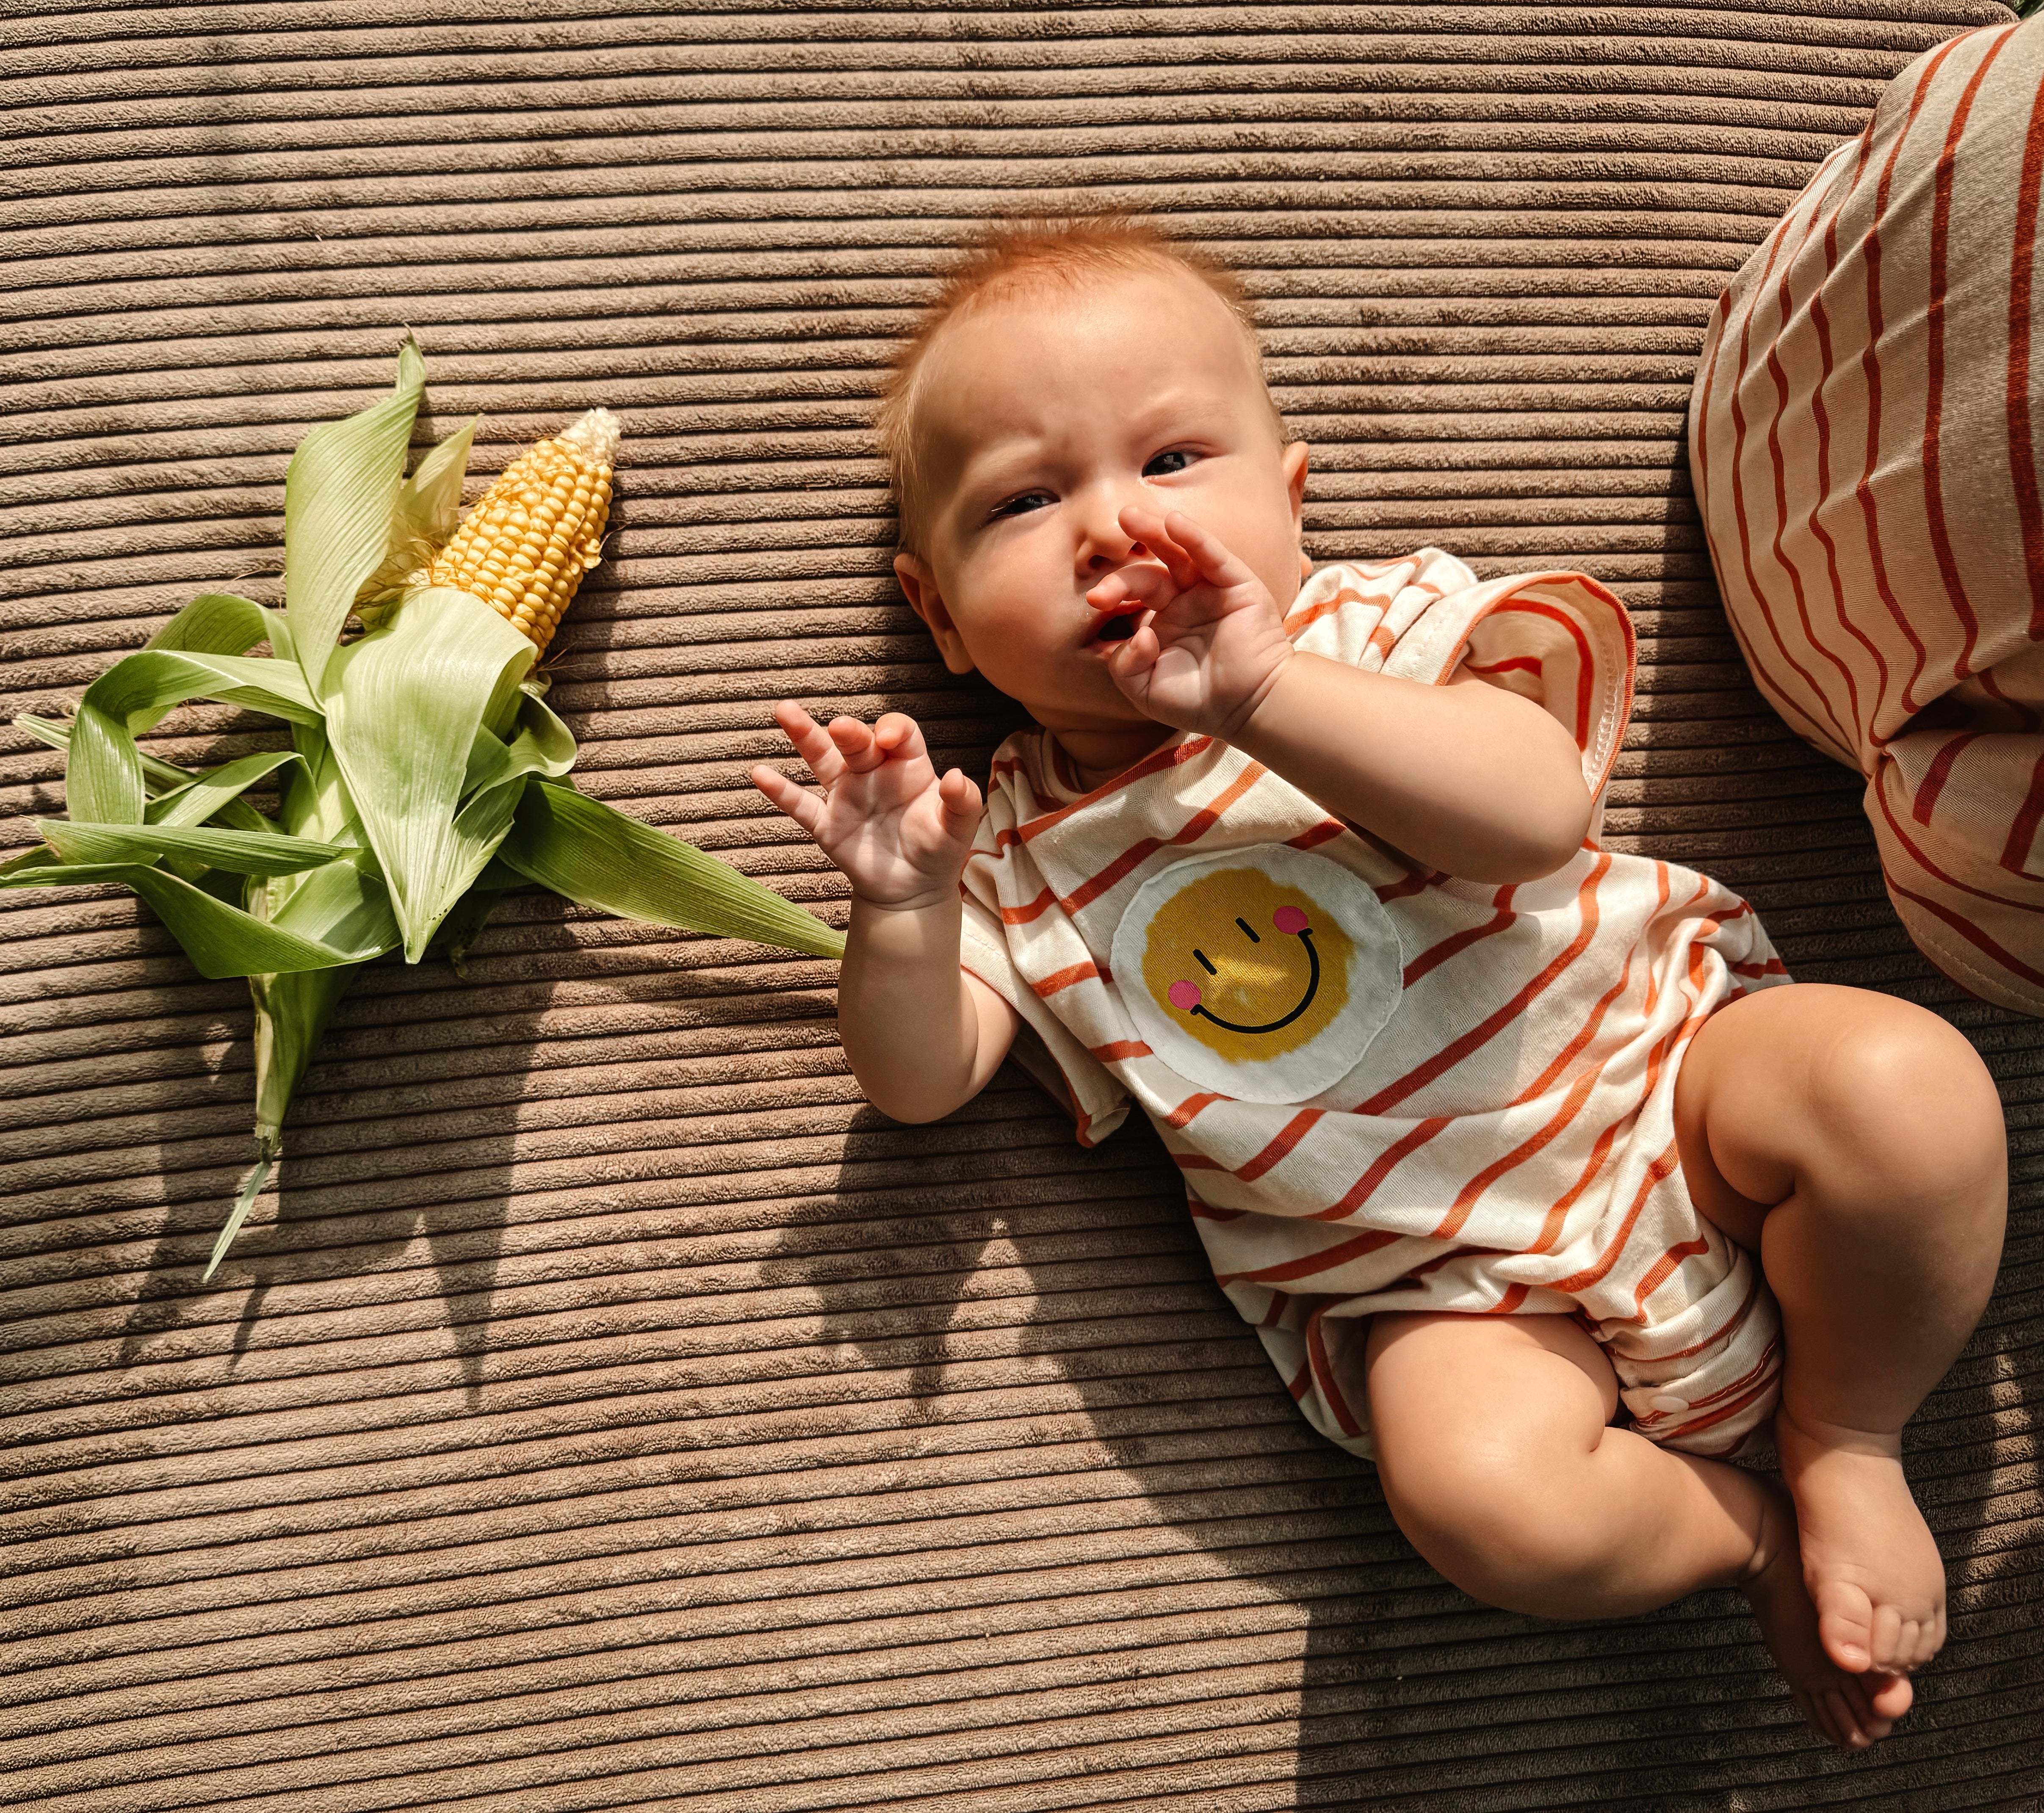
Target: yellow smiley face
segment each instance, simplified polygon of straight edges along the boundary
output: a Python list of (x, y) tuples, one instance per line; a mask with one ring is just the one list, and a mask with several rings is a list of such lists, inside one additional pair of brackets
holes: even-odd
[(1150, 920), (1143, 961), (1143, 984), (1152, 999), (1187, 1034), (1231, 1063), (1258, 1062), (1297, 1050), (1326, 1028), (1348, 1002), (1351, 941), (1329, 912), (1304, 892), (1251, 867), (1209, 870), (1163, 902)]

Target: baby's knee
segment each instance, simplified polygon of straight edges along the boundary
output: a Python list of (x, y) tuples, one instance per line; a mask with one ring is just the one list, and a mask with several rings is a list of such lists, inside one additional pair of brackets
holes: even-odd
[(1841, 1163), (1883, 1180), (1886, 1200), (1900, 1207), (1909, 1200), (1996, 1188), (2005, 1171), (2005, 1134), (1999, 1095), (1991, 1076), (1969, 1041), (1942, 1018), (1911, 1004), (1885, 997), (1865, 996), (1812, 1066), (1811, 1109), (1823, 1143)]
[(1486, 1604), (1537, 1615), (1570, 1619), (1584, 1615), (1611, 1561), (1600, 1539), (1602, 1523), (1582, 1496), (1592, 1490), (1587, 1457), (1523, 1449), (1508, 1453), (1477, 1442), (1407, 1457), (1379, 1454), (1386, 1499), (1401, 1530), (1424, 1558), (1454, 1584)]

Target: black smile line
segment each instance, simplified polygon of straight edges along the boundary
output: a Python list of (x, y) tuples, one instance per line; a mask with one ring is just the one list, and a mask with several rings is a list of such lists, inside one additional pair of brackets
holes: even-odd
[(1259, 1035), (1279, 1030), (1293, 1022), (1309, 1008), (1316, 993), (1321, 973), (1316, 952), (1312, 941), (1312, 931), (1309, 926), (1297, 933), (1308, 953), (1310, 967), (1309, 980), (1304, 996), (1291, 1011), (1280, 1019), (1262, 1025), (1244, 1026), (1228, 1022), (1212, 1014), (1202, 1004), (1196, 1004), (1189, 1011), (1191, 1016), (1204, 1017), (1219, 1027), (1239, 1033)]

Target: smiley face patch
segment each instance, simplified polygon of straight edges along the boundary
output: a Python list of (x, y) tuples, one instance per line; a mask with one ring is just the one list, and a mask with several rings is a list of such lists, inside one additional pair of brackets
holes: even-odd
[(1326, 1089), (1352, 1070), (1397, 1004), (1404, 960), (1395, 929), (1373, 889), (1357, 875), (1325, 858), (1275, 844), (1191, 858), (1158, 873), (1139, 889), (1116, 928), (1110, 962), (1123, 997), (1147, 1043), (1182, 1076), (1242, 1100), (1298, 1103)]

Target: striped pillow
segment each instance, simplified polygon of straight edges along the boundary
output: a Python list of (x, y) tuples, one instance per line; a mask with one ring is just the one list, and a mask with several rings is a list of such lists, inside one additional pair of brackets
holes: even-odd
[(1758, 686), (1792, 728), (1820, 749), (1861, 770), (1889, 894), (1913, 939), (1948, 977), (1976, 994), (2035, 1015), (2044, 1008), (2044, 506), (2040, 506), (2038, 438), (2044, 409), (2031, 359), (2038, 305), (2032, 282), (2044, 151), (2044, 19), (1971, 32), (1926, 54), (1888, 87), (1865, 134), (1833, 153), (1723, 294), (1705, 344), (1690, 415), (1692, 468), (1700, 511), (1730, 616)]

